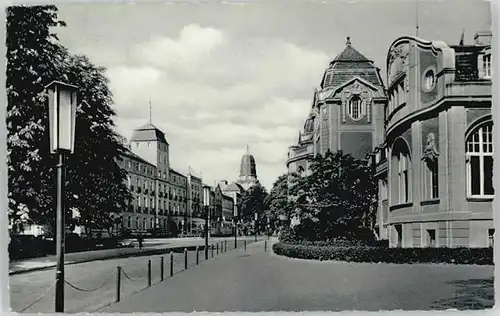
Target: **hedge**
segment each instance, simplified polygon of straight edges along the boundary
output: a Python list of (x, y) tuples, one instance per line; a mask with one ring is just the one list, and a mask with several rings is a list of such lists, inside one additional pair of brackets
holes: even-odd
[(392, 248), (365, 246), (347, 246), (343, 247), (331, 246), (318, 246), (292, 245), (279, 242), (273, 245), (273, 250), (276, 254), (294, 258), (321, 260), (329, 260), (353, 262), (380, 263), (394, 263), (398, 264), (411, 263), (440, 263), (463, 264), (493, 265), (493, 248)]

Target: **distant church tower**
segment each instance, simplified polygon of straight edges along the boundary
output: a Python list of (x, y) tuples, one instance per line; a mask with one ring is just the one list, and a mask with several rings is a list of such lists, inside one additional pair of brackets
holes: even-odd
[(256, 165), (254, 157), (250, 154), (248, 144), (247, 149), (245, 156), (244, 154), (241, 160), (239, 180), (236, 182), (239, 184), (246, 190), (247, 190), (252, 186), (256, 184), (258, 180), (256, 170)]

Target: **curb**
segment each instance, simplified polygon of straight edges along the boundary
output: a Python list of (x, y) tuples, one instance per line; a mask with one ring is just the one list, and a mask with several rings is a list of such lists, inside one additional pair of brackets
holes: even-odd
[[(166, 248), (146, 250), (138, 252), (130, 253), (121, 253), (100, 258), (90, 259), (85, 259), (67, 262), (65, 262), (65, 266), (96, 261), (116, 259), (123, 258), (128, 258), (146, 256), (151, 256), (156, 255), (167, 254), (171, 252), (178, 253), (182, 253), (186, 249), (189, 251), (194, 251), (198, 247), (200, 251), (205, 249), (205, 245), (200, 246), (191, 246), (180, 247)], [(23, 269), (15, 271), (9, 271), (9, 276), (23, 274), (38, 271), (53, 269), (57, 265), (54, 263), (46, 266)]]

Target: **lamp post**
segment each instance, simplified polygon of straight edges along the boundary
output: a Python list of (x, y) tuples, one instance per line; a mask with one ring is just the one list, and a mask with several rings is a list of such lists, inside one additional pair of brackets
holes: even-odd
[(255, 235), (255, 242), (257, 242), (257, 235), (258, 223), (257, 225), (258, 215), (256, 211), (254, 214), (254, 227), (255, 233), (254, 231)]
[(208, 250), (209, 224), (209, 211), (210, 207), (208, 206), (204, 206), (205, 210), (205, 233), (204, 231), (205, 239), (205, 260), (208, 260)]
[(56, 277), (55, 312), (64, 313), (64, 278), (65, 228), (64, 193), (64, 182), (65, 172), (64, 163), (65, 155), (73, 153), (74, 149), (77, 97), (77, 86), (55, 81), (48, 84), (45, 88), (48, 93), (49, 106), (49, 123), (50, 153), (58, 155), (57, 176), (56, 239)]

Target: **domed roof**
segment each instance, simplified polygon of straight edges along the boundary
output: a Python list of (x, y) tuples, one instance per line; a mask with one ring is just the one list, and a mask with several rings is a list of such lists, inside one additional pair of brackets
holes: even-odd
[(326, 88), (331, 86), (336, 87), (341, 85), (356, 77), (360, 77), (374, 85), (381, 86), (383, 85), (379, 72), (377, 68), (372, 61), (367, 58), (354, 48), (349, 37), (347, 37), (346, 48), (332, 61), (331, 61), (329, 66), (324, 73), (321, 85), (322, 88)]
[(304, 134), (310, 133), (314, 132), (314, 120), (312, 116), (310, 115), (306, 120), (304, 126)]
[(247, 153), (242, 157), (240, 167), (240, 177), (243, 176), (250, 176), (255, 177), (257, 176), (256, 171), (256, 165), (254, 157), (249, 153), (249, 149), (247, 144)]

